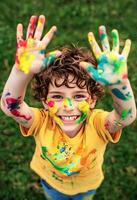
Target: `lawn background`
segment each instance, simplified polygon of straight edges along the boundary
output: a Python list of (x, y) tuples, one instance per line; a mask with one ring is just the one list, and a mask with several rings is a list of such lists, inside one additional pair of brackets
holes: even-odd
[[(59, 28), (55, 38), (49, 46), (47, 50), (51, 50), (55, 47), (61, 45), (73, 43), (90, 48), (87, 39), (87, 34), (89, 31), (93, 31), (98, 39), (98, 26), (103, 24), (106, 25), (109, 35), (113, 28), (119, 29), (121, 41), (120, 40), (121, 47), (124, 43), (125, 39), (130, 38), (132, 41), (132, 46), (130, 55), (128, 61), (129, 71), (129, 75), (136, 99), (137, 101), (137, 10), (137, 0), (78, 0), (25, 0), (5, 0), (0, 2), (0, 85), (0, 95), (8, 76), (14, 62), (15, 49), (16, 43), (16, 26), (18, 22), (23, 22), (25, 30), (30, 16), (43, 14), (47, 17), (46, 32), (53, 24)], [(0, 200), (42, 200), (44, 199), (41, 187), (39, 185), (38, 177), (29, 169), (29, 162), (32, 156), (35, 143), (32, 138), (25, 138), (20, 135), (18, 125), (11, 119), (4, 115), (2, 111), (0, 111)], [(109, 144), (105, 156), (105, 163), (103, 167), (106, 178), (97, 193), (96, 200), (137, 200), (137, 124), (135, 120), (133, 124), (123, 130), (122, 138), (118, 144)], [(112, 108), (112, 100), (107, 90), (106, 93), (102, 100), (97, 106), (110, 111)], [(30, 90), (27, 91), (26, 102), (32, 106), (41, 106), (31, 96)]]

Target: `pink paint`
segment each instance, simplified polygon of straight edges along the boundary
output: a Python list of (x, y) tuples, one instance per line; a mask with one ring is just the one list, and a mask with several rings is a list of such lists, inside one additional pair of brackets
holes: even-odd
[(51, 107), (53, 107), (55, 104), (55, 102), (51, 100), (48, 102), (48, 106)]

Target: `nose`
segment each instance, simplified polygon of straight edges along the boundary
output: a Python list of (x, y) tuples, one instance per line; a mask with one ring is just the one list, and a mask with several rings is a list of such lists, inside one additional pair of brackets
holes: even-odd
[(74, 106), (71, 99), (69, 97), (65, 97), (67, 98), (64, 98), (63, 103), (62, 101), (63, 108), (67, 111), (73, 110), (74, 108)]

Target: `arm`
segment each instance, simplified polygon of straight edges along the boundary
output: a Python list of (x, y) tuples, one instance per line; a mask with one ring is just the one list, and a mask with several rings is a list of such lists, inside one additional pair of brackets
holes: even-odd
[(95, 81), (96, 81), (103, 85), (108, 87), (112, 96), (113, 100), (114, 109), (110, 112), (106, 120), (105, 126), (109, 131), (110, 133), (114, 133), (124, 127), (130, 124), (135, 120), (136, 116), (136, 107), (133, 92), (128, 78), (127, 67), (127, 59), (130, 49), (131, 41), (127, 39), (123, 50), (121, 54), (119, 52), (119, 38), (117, 30), (113, 30), (112, 32), (113, 46), (111, 51), (105, 27), (104, 26), (100, 26), (99, 28), (99, 32), (102, 45), (103, 51), (101, 50), (96, 41), (92, 32), (88, 33), (89, 41), (90, 43), (94, 54), (97, 60), (97, 62), (98, 66), (96, 70), (95, 67), (90, 64), (86, 62), (81, 62), (80, 65), (87, 70), (87, 71)]
[(45, 49), (52, 38), (56, 29), (55, 25), (50, 29), (48, 33), (41, 39), (42, 34), (45, 22), (45, 18), (42, 14), (38, 19), (38, 23), (35, 31), (34, 33), (34, 29), (36, 24), (36, 16), (32, 16), (29, 23), (26, 36), (26, 41), (23, 37), (23, 28), (22, 24), (18, 24), (17, 29), (17, 43), (16, 58), (15, 63), (12, 69), (4, 88), (1, 100), (1, 107), (5, 114), (11, 117), (17, 121), (19, 123), (28, 128), (30, 127), (34, 119), (33, 111), (31, 109), (24, 101), (24, 99), (27, 87), (30, 81), (36, 73), (38, 73), (45, 68), (57, 57), (62, 53), (58, 51), (55, 51), (45, 55)]

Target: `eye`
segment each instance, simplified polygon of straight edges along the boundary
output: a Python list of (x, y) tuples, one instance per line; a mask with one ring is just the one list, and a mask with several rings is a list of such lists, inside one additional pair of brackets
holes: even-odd
[(64, 98), (60, 95), (53, 95), (51, 98), (55, 100), (62, 100)]
[(84, 95), (78, 94), (80, 95), (75, 95), (74, 98), (75, 100), (80, 101), (87, 99), (88, 98)]

